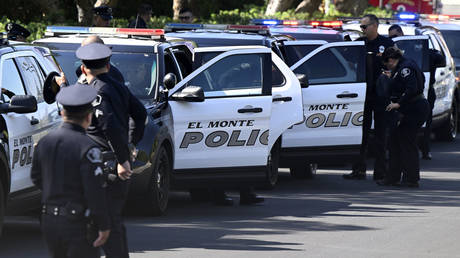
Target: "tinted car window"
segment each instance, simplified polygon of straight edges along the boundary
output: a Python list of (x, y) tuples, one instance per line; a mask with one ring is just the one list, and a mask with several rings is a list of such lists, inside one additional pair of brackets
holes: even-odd
[(32, 95), (36, 97), (38, 103), (42, 102), (44, 101), (43, 94), (43, 86), (44, 82), (43, 75), (39, 66), (33, 57), (18, 57), (16, 58), (18, 65), (20, 71), (29, 95)]
[[(1, 88), (9, 91), (15, 94), (16, 95), (25, 95), (24, 87), (15, 63), (12, 59), (6, 59), (3, 63), (2, 69)], [(2, 94), (2, 96), (4, 101), (9, 101), (11, 96), (5, 95), (7, 94)]]
[(356, 46), (348, 46), (346, 47), (338, 47), (326, 48), (318, 53), (294, 70), (294, 74), (306, 74), (309, 80), (310, 85), (318, 84), (337, 83), (346, 83), (365, 82), (365, 53), (362, 47)]
[(442, 34), (447, 45), (449, 49), (449, 51), (453, 57), (460, 58), (460, 30), (454, 31), (444, 30), (443, 29)]
[[(189, 82), (189, 85), (198, 86), (202, 87), (205, 92), (205, 96), (218, 96), (241, 95), (241, 91), (231, 92), (233, 90), (238, 90), (251, 89), (250, 94), (262, 94), (263, 76), (262, 55), (252, 54), (254, 55), (235, 55), (226, 57), (218, 61), (203, 71)], [(248, 91), (245, 91), (244, 95), (247, 95)], [(209, 93), (211, 92), (221, 92), (219, 93)], [(227, 91), (223, 93), (220, 91)]]
[(429, 71), (429, 64), (428, 53), (424, 51), (428, 49), (428, 41), (426, 40), (402, 40), (400, 41), (395, 42), (396, 46), (402, 50), (403, 50), (404, 54), (404, 56), (413, 60), (414, 60), (423, 71)]
[(288, 66), (291, 66), (314, 50), (315, 49), (321, 45), (286, 45), (284, 47), (286, 55), (286, 59), (285, 61)]

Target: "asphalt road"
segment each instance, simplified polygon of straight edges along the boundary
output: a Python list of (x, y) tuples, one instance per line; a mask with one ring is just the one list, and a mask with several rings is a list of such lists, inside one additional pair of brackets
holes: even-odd
[[(193, 203), (187, 193), (174, 193), (167, 214), (161, 217), (144, 217), (133, 212), (126, 218), (131, 257), (338, 257), (460, 257), (460, 138), (454, 143), (434, 143), (433, 151), (434, 160), (421, 162), (422, 172), (421, 188), (415, 189), (377, 186), (372, 180), (370, 170), (366, 181), (347, 181), (342, 179), (341, 174), (349, 170), (331, 169), (321, 169), (314, 180), (302, 181), (291, 179), (286, 170), (282, 170), (280, 181), (275, 190), (259, 192), (267, 199), (263, 205), (245, 206), (218, 207), (208, 203)], [(0, 240), (0, 257), (48, 257), (41, 237), (38, 222), (31, 217), (8, 217), (3, 236)], [(238, 194), (230, 194), (238, 202)]]

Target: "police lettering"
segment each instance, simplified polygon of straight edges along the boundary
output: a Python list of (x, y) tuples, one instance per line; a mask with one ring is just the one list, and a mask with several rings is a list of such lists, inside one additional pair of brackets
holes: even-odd
[(32, 151), (33, 149), (31, 145), (27, 146), (25, 146), (20, 149), (14, 149), (13, 152), (13, 156), (12, 169), (14, 169), (18, 162), (20, 167), (27, 165), (28, 165), (32, 163)]
[(308, 128), (317, 128), (322, 126), (327, 127), (347, 127), (350, 121), (355, 126), (361, 126), (362, 124), (363, 112), (359, 112), (353, 115), (353, 112), (346, 112), (341, 120), (336, 120), (336, 113), (329, 113), (326, 118), (326, 115), (322, 113), (316, 113), (311, 115), (306, 119), (305, 123)]
[(185, 132), (184, 136), (180, 145), (180, 148), (188, 148), (191, 144), (195, 144), (199, 143), (204, 140), (205, 145), (212, 148), (221, 146), (226, 145), (227, 147), (242, 146), (254, 146), (258, 140), (262, 145), (268, 145), (268, 139), (269, 131), (267, 130), (260, 134), (260, 129), (255, 129), (251, 131), (251, 132), (247, 140), (241, 137), (241, 130), (235, 130), (230, 133), (225, 131), (216, 131), (209, 133), (205, 138), (203, 132)]

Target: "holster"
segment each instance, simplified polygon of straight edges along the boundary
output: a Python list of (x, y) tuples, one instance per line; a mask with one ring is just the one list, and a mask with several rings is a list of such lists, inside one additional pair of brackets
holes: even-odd
[(102, 153), (102, 157), (104, 168), (103, 166), (104, 175), (107, 179), (107, 181), (112, 181), (116, 180), (117, 176), (116, 165), (117, 167), (117, 162), (116, 157), (113, 151), (103, 151)]

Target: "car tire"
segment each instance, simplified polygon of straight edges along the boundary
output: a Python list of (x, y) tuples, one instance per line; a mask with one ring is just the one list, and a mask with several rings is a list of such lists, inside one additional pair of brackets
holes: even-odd
[(308, 164), (305, 166), (306, 165), (302, 165), (290, 167), (290, 173), (293, 178), (300, 179), (311, 179), (315, 177), (317, 169), (317, 164)]
[(4, 220), (5, 206), (5, 201), (6, 199), (4, 195), (5, 195), (3, 184), (3, 183), (0, 179), (0, 237), (2, 234), (3, 224)]
[(449, 118), (440, 128), (436, 130), (436, 138), (443, 141), (453, 141), (456, 137), (457, 133), (458, 121), (458, 108), (457, 103), (455, 97), (452, 102), (452, 106), (451, 110), (449, 114)]
[(279, 173), (278, 173), (280, 161), (280, 146), (279, 142), (276, 142), (272, 148), (267, 158), (266, 175), (266, 181), (264, 189), (272, 189), (276, 186), (278, 179)]
[(151, 181), (149, 185), (149, 191), (150, 211), (153, 215), (158, 216), (164, 214), (167, 208), (169, 196), (170, 185), (170, 181), (172, 170), (172, 166), (171, 157), (166, 147), (165, 146), (161, 146), (158, 151), (155, 160), (151, 177)]

